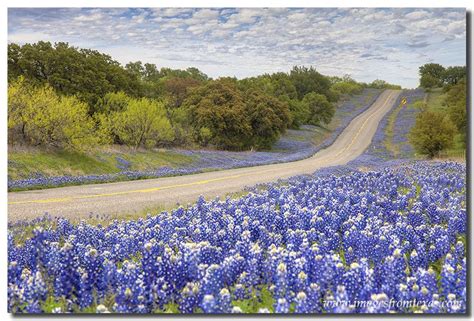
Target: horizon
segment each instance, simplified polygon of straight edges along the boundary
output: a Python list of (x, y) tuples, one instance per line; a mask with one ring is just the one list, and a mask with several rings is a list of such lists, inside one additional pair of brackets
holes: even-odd
[(426, 63), (435, 62), (446, 66), (466, 65), (466, 10), (457, 8), (432, 9), (428, 8), (400, 9), (396, 8), (249, 8), (185, 8), (8, 8), (8, 42), (17, 44), (34, 43), (39, 41), (66, 42), (76, 47), (93, 49), (109, 55), (123, 65), (133, 61), (156, 64), (158, 68), (167, 67), (175, 69), (198, 68), (212, 78), (225, 77), (243, 78), (282, 71), (287, 72), (295, 65), (312, 66), (322, 74), (330, 76), (342, 76), (346, 74), (361, 82), (370, 82), (379, 79), (408, 88), (418, 87), (418, 67)]

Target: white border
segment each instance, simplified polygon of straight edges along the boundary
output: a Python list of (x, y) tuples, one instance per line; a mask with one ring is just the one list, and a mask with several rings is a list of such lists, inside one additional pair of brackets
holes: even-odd
[[(201, 1), (179, 0), (162, 0), (158, 1), (138, 0), (131, 1), (127, 0), (97, 0), (93, 1), (77, 0), (62, 1), (56, 0), (44, 0), (40, 2), (28, 0), (7, 0), (2, 2), (2, 9), (0, 13), (0, 21), (1, 29), (0, 36), (2, 47), (0, 55), (0, 95), (1, 99), (0, 112), (0, 138), (1, 142), (0, 157), (0, 210), (1, 234), (0, 247), (2, 262), (0, 270), (1, 279), (0, 288), (0, 302), (1, 320), (10, 320), (14, 318), (7, 311), (7, 253), (6, 249), (7, 241), (7, 138), (7, 94), (7, 7), (64, 7), (67, 3), (67, 7), (464, 7), (472, 12), (472, 1), (462, 0), (389, 0), (383, 1), (367, 0), (363, 1), (355, 0), (314, 1), (302, 0), (263, 0), (257, 1), (253, 0), (213, 0)], [(108, 317), (107, 320), (119, 320), (125, 318), (130, 319), (144, 319), (137, 316)], [(84, 320), (92, 318), (85, 316), (75, 316), (74, 320)], [(162, 319), (172, 319), (163, 315), (155, 317)], [(253, 317), (240, 317), (239, 320), (249, 320)], [(174, 316), (172, 320), (184, 319), (185, 316), (178, 318)], [(270, 319), (270, 317), (259, 317), (258, 320)], [(22, 317), (22, 321), (34, 318)], [(472, 54), (472, 42), (469, 49)], [(471, 250), (473, 237), (471, 233)], [(470, 32), (472, 36), (472, 24)], [(472, 92), (472, 80), (471, 82), (471, 94)], [(356, 318), (352, 315), (351, 320)], [(472, 299), (472, 290), (470, 298)]]

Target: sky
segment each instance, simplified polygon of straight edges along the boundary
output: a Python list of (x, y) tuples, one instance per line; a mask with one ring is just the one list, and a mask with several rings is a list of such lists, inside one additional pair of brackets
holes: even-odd
[(326, 75), (341, 76), (347, 74), (359, 81), (369, 82), (375, 79), (382, 79), (409, 88), (418, 87), (418, 66), (431, 62), (447, 65), (466, 65), (466, 9), (424, 8), (398, 9), (350, 8), (182, 8), (8, 8), (8, 41), (20, 44), (37, 42), (41, 40), (55, 42), (63, 41), (82, 48), (91, 48), (108, 54), (124, 65), (131, 61), (154, 63), (159, 67), (181, 68), (196, 67), (212, 77), (231, 76), (241, 78), (280, 71), (288, 71), (295, 65), (313, 66), (320, 72)]

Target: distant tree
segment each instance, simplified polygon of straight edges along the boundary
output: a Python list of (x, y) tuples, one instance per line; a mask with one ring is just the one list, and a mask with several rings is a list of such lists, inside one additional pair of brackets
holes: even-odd
[(337, 97), (332, 97), (330, 90), (331, 84), (329, 79), (318, 72), (312, 67), (308, 68), (303, 66), (300, 67), (296, 66), (290, 71), (289, 77), (291, 81), (295, 87), (298, 97), (301, 101), (305, 95), (312, 92), (326, 96), (327, 100), (332, 101), (333, 99), (337, 99)]
[(165, 91), (168, 95), (170, 99), (170, 107), (175, 108), (180, 107), (187, 95), (190, 89), (199, 85), (200, 81), (190, 77), (184, 78), (176, 77), (172, 77), (174, 78), (169, 78), (165, 80), (164, 85)]
[(201, 71), (197, 68), (194, 67), (190, 67), (186, 69), (186, 71), (189, 76), (185, 77), (187, 78), (191, 78), (201, 82), (206, 81), (210, 79), (205, 73)]
[(452, 146), (453, 142), (453, 138), (456, 128), (448, 117), (440, 113), (427, 110), (421, 112), (417, 115), (415, 124), (409, 132), (409, 140), (410, 142), (420, 154), (426, 155), (430, 158), (437, 156), (441, 151)]
[(432, 88), (438, 87), (441, 85), (440, 80), (429, 74), (425, 74), (420, 77), (420, 86), (428, 90), (429, 90)]
[(270, 78), (273, 84), (273, 95), (278, 98), (279, 97), (286, 97), (289, 99), (298, 99), (298, 94), (295, 86), (291, 80), (288, 74), (281, 72), (271, 74)]
[(336, 91), (337, 95), (352, 95), (361, 93), (363, 89), (362, 85), (361, 85), (354, 81), (339, 81), (341, 82), (334, 83), (330, 89)]
[(251, 145), (257, 149), (270, 148), (273, 143), (274, 143), (290, 124), (290, 112), (287, 105), (276, 98), (267, 95), (261, 91), (255, 89), (251, 89), (245, 93), (246, 114), (250, 123), (252, 136), (251, 141)]
[(119, 138), (125, 144), (137, 148), (142, 147), (151, 148), (164, 143), (172, 141), (173, 137), (173, 132), (169, 121), (166, 116), (166, 112), (164, 104), (160, 102), (146, 98), (134, 99), (129, 101), (127, 108), (123, 111), (112, 114), (111, 119), (111, 129)]
[(287, 102), (290, 112), (291, 117), (290, 119), (290, 123), (289, 127), (292, 128), (297, 129), (302, 125), (307, 123), (309, 116), (309, 108), (308, 104), (307, 104), (302, 101), (297, 100), (299, 99), (288, 99), (287, 97)]
[(309, 93), (304, 96), (303, 103), (307, 106), (308, 112), (308, 118), (306, 123), (315, 125), (328, 124), (331, 120), (335, 113), (335, 109), (333, 105), (328, 101), (324, 95), (314, 93)]
[(7, 57), (8, 65), (7, 71), (8, 69), (8, 82), (16, 81), (20, 76), (24, 76), (24, 72), (20, 63), (20, 62), (22, 58), (21, 50), (22, 48), (18, 44), (12, 43), (8, 45)]
[(139, 79), (143, 79), (145, 76), (145, 68), (140, 60), (135, 62), (130, 62), (125, 65), (125, 69), (131, 74), (135, 76), (135, 77)]
[(384, 89), (393, 89), (400, 90), (402, 86), (391, 84), (383, 80), (377, 79), (375, 80), (367, 85), (369, 88)]
[(444, 80), (445, 69), (442, 65), (435, 63), (429, 63), (419, 67), (420, 81), (420, 86), (424, 88), (442, 87)]
[(246, 114), (246, 107), (241, 93), (237, 87), (236, 82), (230, 79), (220, 79), (211, 81), (194, 89), (184, 102), (182, 108), (186, 110), (189, 126), (192, 128), (194, 140), (203, 145), (210, 143), (221, 149), (241, 150), (247, 147), (250, 141), (252, 129)]
[(464, 143), (465, 145), (466, 140), (468, 125), (467, 117), (466, 98), (466, 80), (467, 79), (463, 78), (454, 85), (448, 90), (445, 102), (448, 110), (448, 114), (450, 118), (457, 128), (459, 133), (462, 135)]
[(444, 72), (443, 79), (445, 85), (453, 85), (457, 84), (460, 80), (466, 77), (466, 67), (464, 66), (450, 66), (452, 67), (447, 67)]
[(29, 81), (41, 85), (48, 84), (59, 93), (65, 95), (74, 95), (89, 105), (89, 113), (93, 114), (95, 103), (108, 92), (123, 91), (132, 96), (141, 95), (141, 85), (139, 79), (126, 70), (109, 56), (90, 49), (79, 49), (62, 42), (53, 44), (41, 41), (34, 44), (26, 44), (21, 46), (14, 44), (8, 44), (8, 77), (11, 82), (22, 75)]
[(160, 81), (160, 74), (158, 69), (155, 64), (147, 63), (146, 62), (140, 72), (140, 68), (138, 71), (142, 74), (144, 80), (150, 82), (155, 82), (155, 83)]

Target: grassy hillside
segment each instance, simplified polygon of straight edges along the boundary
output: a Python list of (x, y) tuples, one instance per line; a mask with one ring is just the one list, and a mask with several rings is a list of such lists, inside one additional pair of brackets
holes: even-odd
[(96, 175), (117, 173), (128, 170), (133, 171), (141, 171), (152, 170), (156, 168), (165, 166), (172, 167), (182, 166), (190, 163), (194, 161), (195, 157), (191, 155), (184, 155), (176, 152), (164, 150), (140, 150), (136, 151), (131, 148), (114, 146), (93, 152), (83, 153), (64, 151), (55, 151), (31, 148), (14, 148), (9, 150), (8, 171), (8, 175), (11, 180), (25, 179), (38, 176), (65, 176)]

